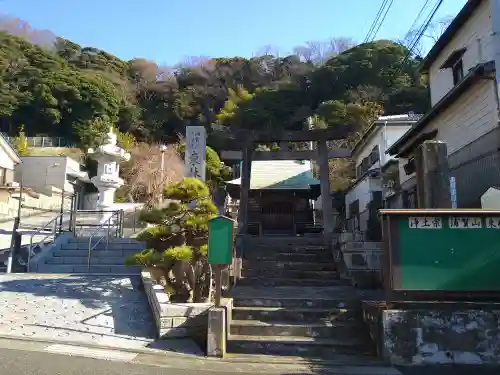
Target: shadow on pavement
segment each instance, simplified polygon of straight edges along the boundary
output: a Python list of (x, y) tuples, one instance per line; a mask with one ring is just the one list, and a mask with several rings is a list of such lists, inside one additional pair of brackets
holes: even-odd
[(92, 342), (96, 336), (103, 343), (113, 346), (119, 342), (126, 346), (143, 347), (189, 354), (201, 354), (199, 349), (191, 340), (157, 340), (154, 319), (146, 296), (140, 285), (140, 277), (82, 275), (54, 276), (30, 274), (18, 275), (0, 275), (0, 315), (5, 321), (9, 321), (10, 327), (0, 321), (1, 333), (9, 332), (13, 335), (29, 336), (44, 339), (50, 337), (54, 337), (77, 342), (81, 341)]

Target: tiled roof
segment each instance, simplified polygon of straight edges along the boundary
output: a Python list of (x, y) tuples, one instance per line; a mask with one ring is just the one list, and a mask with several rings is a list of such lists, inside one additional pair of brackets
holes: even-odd
[[(270, 160), (268, 161), (252, 161), (250, 189), (291, 189), (296, 190), (305, 189), (309, 189), (311, 185), (316, 185), (321, 182), (313, 177), (310, 161), (284, 160)], [(226, 182), (227, 184), (240, 185), (241, 178)]]

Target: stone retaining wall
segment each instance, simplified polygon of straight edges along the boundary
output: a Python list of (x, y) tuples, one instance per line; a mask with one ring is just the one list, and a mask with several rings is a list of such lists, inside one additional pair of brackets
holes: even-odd
[(340, 250), (339, 255), (348, 275), (356, 286), (362, 288), (377, 288), (381, 286), (383, 282), (383, 277), (382, 268), (384, 252), (384, 247), (382, 242), (366, 242), (350, 233), (342, 233), (338, 239)]
[(157, 330), (157, 334), (159, 338), (168, 337), (190, 337), (196, 340), (202, 337), (206, 338), (206, 332), (208, 323), (207, 318), (208, 311), (212, 305), (211, 303), (171, 303), (165, 291), (163, 286), (157, 284), (152, 278), (149, 272), (143, 271), (141, 274), (144, 287), (151, 309), (153, 313)]
[(364, 307), (365, 322), (369, 325), (372, 338), (377, 345), (379, 355), (393, 365), (448, 364), (475, 364), (500, 365), (500, 304), (462, 303), (427, 303), (420, 306), (394, 306), (390, 309), (385, 309), (375, 305)]

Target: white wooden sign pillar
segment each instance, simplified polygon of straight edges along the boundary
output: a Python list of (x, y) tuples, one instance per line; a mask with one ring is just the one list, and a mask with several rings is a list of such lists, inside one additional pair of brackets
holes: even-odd
[(185, 164), (185, 176), (190, 177), (197, 178), (203, 181), (206, 179), (206, 129), (202, 126), (186, 126), (186, 141)]

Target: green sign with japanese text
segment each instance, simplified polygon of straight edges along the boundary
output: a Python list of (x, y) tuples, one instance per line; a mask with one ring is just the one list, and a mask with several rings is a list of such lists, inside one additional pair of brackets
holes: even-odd
[(223, 216), (219, 216), (209, 220), (208, 258), (208, 262), (212, 264), (222, 264), (226, 265), (232, 263), (233, 251), (233, 241), (235, 222), (233, 219)]
[(395, 290), (414, 291), (487, 292), (500, 291), (500, 216), (483, 214), (440, 215), (420, 215), (416, 212), (412, 215), (399, 215), (391, 216), (391, 236), (390, 244), (392, 248), (391, 260), (393, 275), (393, 286)]

